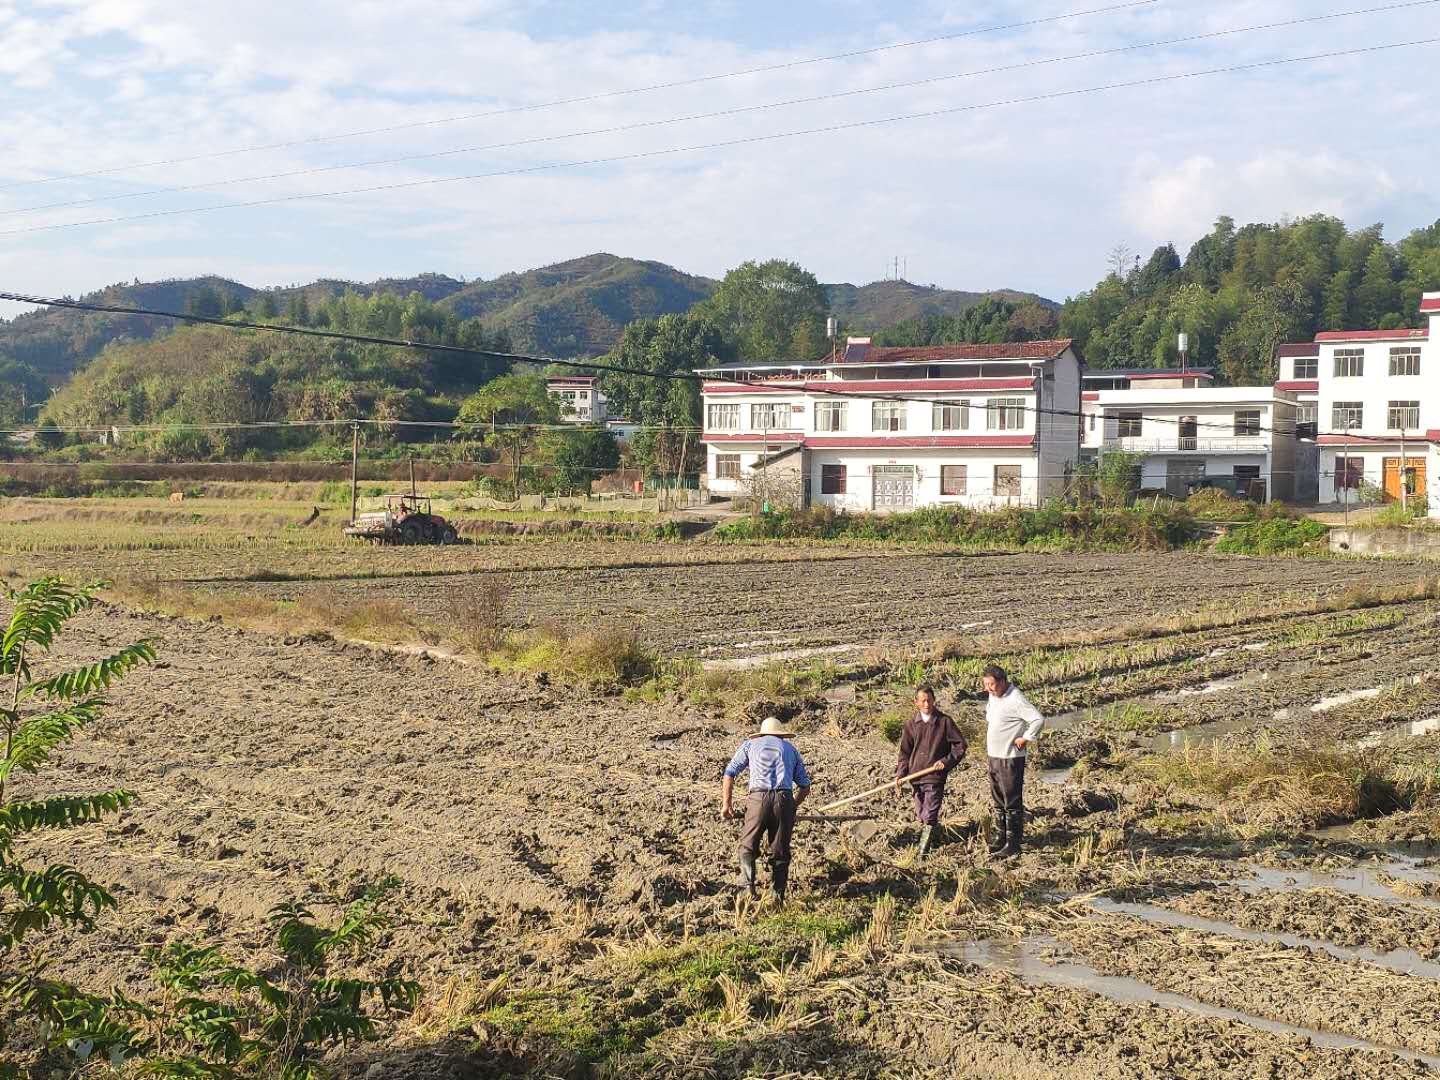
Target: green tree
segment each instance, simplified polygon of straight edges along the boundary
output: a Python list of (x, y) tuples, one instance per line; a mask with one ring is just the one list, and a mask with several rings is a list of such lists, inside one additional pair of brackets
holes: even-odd
[(830, 306), (823, 287), (812, 273), (791, 262), (773, 259), (762, 263), (748, 261), (727, 273), (712, 297), (697, 306), (700, 313), (711, 318), (735, 345), (741, 360), (813, 360), (823, 349), (825, 323)]
[(186, 307), (187, 313), (210, 318), (218, 318), (225, 314), (225, 301), (212, 285), (206, 284), (191, 294), (187, 300)]
[(34, 418), (34, 407), (44, 401), (48, 392), (43, 379), (30, 366), (0, 354), (0, 427), (22, 427)]
[(592, 479), (620, 467), (620, 447), (614, 436), (604, 427), (576, 426), (574, 430), (549, 432), (543, 442), (542, 455), (548, 464), (553, 467), (556, 487), (563, 492), (589, 494)]
[(1322, 295), (1321, 304), (1320, 327), (1325, 330), (1342, 330), (1350, 327), (1351, 290), (1352, 276), (1350, 270), (1342, 269), (1336, 271), (1325, 285)]
[(487, 443), (494, 446), (510, 467), (512, 498), (518, 500), (522, 487), (522, 471), (526, 455), (533, 449), (542, 426), (558, 423), (560, 419), (558, 404), (547, 392), (545, 378), (539, 375), (512, 373), (495, 379), (462, 403), (456, 420), (486, 433)]
[(1399, 303), (1399, 289), (1394, 277), (1389, 254), (1384, 246), (1377, 244), (1372, 249), (1366, 260), (1363, 274), (1356, 292), (1355, 301), (1359, 320), (1365, 327), (1377, 327), (1384, 316), (1395, 313)]
[(1232, 385), (1270, 384), (1277, 376), (1274, 357), (1278, 345), (1300, 334), (1301, 316), (1308, 299), (1296, 283), (1286, 286), (1268, 286), (1260, 290), (1242, 317), (1226, 331), (1220, 342), (1219, 357), (1222, 371)]

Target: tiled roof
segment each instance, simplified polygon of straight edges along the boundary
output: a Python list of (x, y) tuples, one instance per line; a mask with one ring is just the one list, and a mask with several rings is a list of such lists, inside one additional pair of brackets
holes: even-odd
[(1299, 357), (1303, 358), (1318, 357), (1319, 351), (1317, 344), (1313, 342), (1305, 343), (1291, 343), (1281, 344), (1277, 346), (1275, 355), (1280, 358), (1286, 358)]
[(1056, 359), (1074, 344), (1071, 338), (1025, 342), (916, 347), (871, 347), (864, 353), (863, 362), (867, 364), (913, 361), (1033, 359)]
[(1428, 336), (1427, 331), (1415, 329), (1337, 331), (1316, 334), (1316, 342), (1333, 342), (1383, 340), (1425, 340)]

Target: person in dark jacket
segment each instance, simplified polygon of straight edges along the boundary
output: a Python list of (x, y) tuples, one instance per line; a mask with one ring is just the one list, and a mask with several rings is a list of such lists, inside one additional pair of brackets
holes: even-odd
[(901, 735), (895, 775), (896, 794), (902, 793), (901, 781), (905, 776), (928, 769), (940, 762), (942, 769), (913, 781), (913, 796), (917, 819), (921, 826), (918, 854), (923, 859), (936, 839), (945, 784), (949, 772), (967, 753), (967, 742), (949, 715), (938, 710), (933, 687), (921, 684), (915, 695), (916, 712), (905, 724)]

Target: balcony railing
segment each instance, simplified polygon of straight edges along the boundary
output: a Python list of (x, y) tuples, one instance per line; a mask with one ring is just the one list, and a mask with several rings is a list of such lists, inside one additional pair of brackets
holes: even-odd
[(1264, 453), (1270, 450), (1269, 438), (1261, 436), (1201, 437), (1191, 438), (1178, 436), (1164, 439), (1136, 438), (1111, 438), (1104, 440), (1103, 449), (1140, 453)]

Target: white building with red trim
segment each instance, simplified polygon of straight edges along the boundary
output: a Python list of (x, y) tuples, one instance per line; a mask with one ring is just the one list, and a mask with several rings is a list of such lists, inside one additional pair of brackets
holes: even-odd
[(851, 338), (842, 354), (809, 363), (752, 363), (702, 369), (708, 487), (713, 494), (880, 512), (936, 505), (983, 507), (1037, 504), (1062, 494), (1079, 455), (1080, 359), (1070, 340), (912, 348), (874, 347), (868, 338)]
[(599, 388), (597, 376), (555, 376), (546, 380), (547, 393), (558, 403), (562, 421), (580, 424), (603, 424), (606, 420), (606, 401)]
[(1434, 446), (1440, 439), (1440, 291), (1423, 294), (1419, 310), (1429, 321), (1426, 329), (1407, 329), (1327, 332), (1316, 335), (1321, 502), (1336, 502), (1344, 490), (1366, 484), (1381, 488), (1392, 497), (1398, 497), (1404, 482), (1412, 495), (1430, 499), (1431, 512), (1440, 517), (1440, 508), (1430, 494), (1439, 464)]

